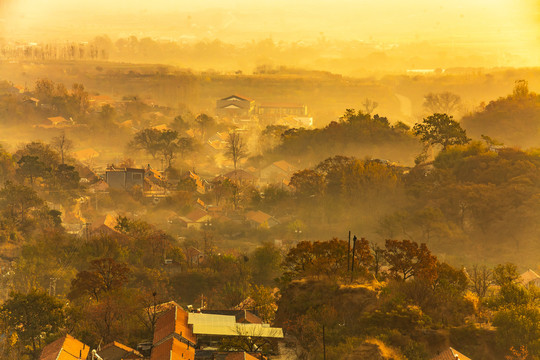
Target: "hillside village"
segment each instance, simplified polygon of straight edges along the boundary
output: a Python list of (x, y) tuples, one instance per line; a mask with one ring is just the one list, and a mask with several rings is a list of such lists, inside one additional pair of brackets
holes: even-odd
[[(506, 145), (489, 136), (470, 136), (462, 126), (489, 119), (500, 121), (489, 111), (518, 108), (537, 113), (538, 95), (528, 90), (526, 82), (516, 82), (513, 92), (459, 122), (437, 110), (412, 127), (376, 113), (373, 102), (366, 101), (363, 110), (344, 109), (343, 115), (323, 128), (315, 128), (309, 105), (255, 100), (236, 94), (216, 99), (214, 110), (195, 114), (185, 107), (173, 108), (131, 94), (119, 98), (92, 92), (79, 83), (69, 89), (48, 79), (38, 79), (32, 89), (5, 81), (0, 85), (0, 112), (4, 127), (0, 160), (0, 249), (2, 333), (0, 355), (7, 359), (269, 359), (502, 359), (532, 359), (539, 354), (537, 235), (540, 159), (536, 150)], [(453, 129), (450, 135), (429, 133), (429, 125), (442, 122)], [(12, 134), (26, 141), (7, 142)], [(533, 335), (523, 337), (524, 328)]]

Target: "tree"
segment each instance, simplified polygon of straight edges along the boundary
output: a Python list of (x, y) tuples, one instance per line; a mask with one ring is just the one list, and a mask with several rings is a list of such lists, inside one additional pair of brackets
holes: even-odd
[(13, 292), (0, 309), (0, 314), (7, 332), (17, 334), (17, 340), (22, 345), (29, 348), (28, 352), (35, 359), (39, 359), (39, 353), (43, 340), (58, 332), (64, 323), (64, 318), (63, 304), (60, 300), (55, 298), (40, 290), (33, 290), (27, 294)]
[(252, 268), (252, 273), (253, 279), (256, 284), (270, 285), (280, 274), (280, 265), (282, 258), (280, 250), (271, 243), (264, 243), (262, 246), (255, 249), (252, 255), (251, 254), (250, 264)]
[(540, 355), (540, 310), (537, 306), (531, 305), (523, 305), (519, 306), (505, 308), (495, 314), (493, 325), (497, 327), (496, 333), (497, 342), (500, 348), (504, 351), (508, 351), (512, 348), (519, 348), (523, 346), (528, 349), (530, 355), (535, 356)]
[(20, 223), (24, 222), (29, 211), (34, 207), (43, 205), (43, 201), (34, 190), (23, 185), (14, 184), (10, 182), (6, 182), (4, 186), (0, 191), (0, 204), (4, 212), (8, 214), (9, 217), (15, 221)]
[(19, 150), (15, 154), (15, 158), (19, 159), (26, 155), (29, 156), (34, 156), (38, 157), (39, 161), (43, 163), (47, 169), (53, 169), (59, 164), (60, 160), (58, 153), (52, 149), (50, 145), (44, 143), (39, 141), (34, 141), (24, 145), (24, 147)]
[(511, 284), (516, 280), (517, 280), (519, 276), (516, 265), (512, 263), (507, 263), (505, 264), (499, 264), (494, 268), (493, 273), (493, 278), (495, 284), (502, 287)]
[(246, 146), (240, 134), (234, 131), (229, 133), (226, 150), (226, 154), (230, 157), (233, 162), (235, 171), (237, 168), (237, 163), (243, 158), (247, 157), (247, 151)]
[(77, 189), (79, 186), (80, 178), (79, 174), (73, 166), (65, 164), (61, 164), (52, 172), (52, 176), (54, 184), (58, 188), (64, 190), (70, 190)]
[(40, 161), (37, 156), (26, 155), (21, 157), (21, 158), (17, 163), (19, 166), (16, 172), (18, 175), (24, 179), (27, 178), (30, 180), (30, 185), (33, 186), (34, 184), (34, 180), (39, 177), (44, 177), (50, 169), (46, 167), (44, 163)]
[(484, 265), (482, 266), (474, 265), (471, 272), (470, 277), (472, 291), (481, 299), (485, 297), (489, 288), (492, 283), (493, 273)]
[(434, 113), (434, 114), (423, 119), (423, 122), (415, 124), (413, 128), (413, 132), (416, 136), (420, 136), (421, 140), (432, 145), (441, 144), (444, 150), (450, 145), (459, 145), (468, 143), (470, 140), (466, 135), (465, 131), (453, 118), (453, 117), (446, 114)]
[(160, 149), (160, 142), (161, 132), (156, 129), (143, 129), (136, 133), (133, 139), (129, 144), (129, 146), (146, 151), (148, 153), (155, 159), (157, 154)]
[(195, 119), (195, 123), (197, 124), (199, 128), (201, 133), (201, 137), (202, 141), (205, 141), (207, 132), (213, 127), (214, 127), (216, 123), (214, 119), (206, 114), (203, 113), (198, 115)]
[(13, 158), (11, 154), (9, 153), (0, 145), (0, 184), (2, 184), (6, 181), (13, 179), (15, 172), (15, 168)]
[(195, 142), (193, 138), (189, 137), (179, 137), (177, 140), (177, 150), (180, 154), (180, 158), (184, 161), (186, 154), (190, 153), (190, 152), (194, 151), (195, 147)]
[(254, 308), (265, 323), (270, 323), (274, 320), (277, 309), (276, 298), (274, 294), (274, 289), (270, 287), (261, 286), (255, 285), (251, 290), (250, 296), (254, 302)]
[(72, 87), (70, 98), (72, 105), (73, 103), (74, 111), (75, 115), (81, 116), (85, 115), (90, 105), (89, 100), (89, 94), (85, 90), (84, 85), (75, 83)]
[(180, 115), (176, 116), (171, 124), (171, 127), (175, 130), (181, 132), (183, 132), (189, 129), (190, 125), (189, 124), (182, 116), (183, 115)]
[(127, 282), (130, 271), (126, 264), (117, 262), (111, 258), (104, 258), (91, 261), (89, 270), (80, 271), (72, 281), (71, 289), (68, 298), (75, 299), (84, 295), (88, 295), (98, 300), (101, 294), (109, 292), (122, 287)]
[(176, 155), (179, 150), (178, 144), (177, 139), (178, 141), (178, 132), (171, 130), (164, 130), (159, 133), (158, 143), (159, 149), (164, 159), (167, 164), (167, 168), (171, 167), (172, 162)]
[(441, 93), (429, 93), (424, 96), (424, 101), (423, 106), (431, 113), (441, 113), (450, 114), (459, 109), (461, 103), (461, 99), (459, 95), (449, 92), (443, 92)]
[(290, 183), (295, 189), (297, 195), (303, 198), (319, 197), (323, 195), (325, 191), (325, 184), (324, 177), (320, 174), (314, 170), (306, 169), (297, 172), (293, 174), (291, 178)]
[(66, 153), (72, 148), (73, 144), (71, 140), (67, 138), (64, 131), (58, 136), (53, 138), (51, 143), (54, 148), (60, 153), (61, 159), (61, 164), (64, 164), (65, 156)]
[(376, 102), (368, 98), (366, 98), (362, 104), (363, 105), (365, 114), (371, 115), (374, 110), (379, 104)]
[(385, 243), (385, 258), (390, 266), (390, 274), (395, 278), (406, 280), (412, 277), (419, 278), (432, 282), (436, 280), (437, 276), (437, 258), (431, 254), (425, 243), (419, 244), (409, 240), (394, 240), (388, 239)]

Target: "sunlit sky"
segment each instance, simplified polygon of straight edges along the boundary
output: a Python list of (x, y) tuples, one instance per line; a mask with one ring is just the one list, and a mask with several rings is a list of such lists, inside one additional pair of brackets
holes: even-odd
[(113, 38), (131, 35), (176, 40), (218, 39), (229, 42), (239, 42), (270, 38), (276, 41), (313, 41), (324, 36), (328, 39), (376, 41), (391, 43), (422, 41), (465, 44), (473, 46), (500, 46), (502, 50), (538, 57), (540, 28), (537, 24), (538, 4), (537, 0), (456, 0), (452, 1), (430, 0), (384, 0), (380, 1), (348, 0), (319, 1), (315, 0), (266, 0), (262, 1), (244, 0), (206, 0), (202, 1), (168, 0), (143, 1), (139, 0), (0, 0), (2, 38), (28, 41), (67, 40), (84, 41), (101, 34), (107, 34)]

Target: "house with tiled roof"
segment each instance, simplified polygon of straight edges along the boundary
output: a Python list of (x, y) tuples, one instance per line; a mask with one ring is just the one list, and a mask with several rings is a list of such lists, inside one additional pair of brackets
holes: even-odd
[(232, 95), (227, 97), (217, 100), (216, 105), (216, 115), (220, 117), (226, 117), (234, 119), (237, 118), (245, 118), (249, 117), (254, 113), (255, 107), (255, 101), (247, 97), (239, 95)]
[(531, 284), (538, 287), (540, 286), (540, 277), (537, 273), (530, 269), (527, 270), (527, 271), (523, 273), (518, 277), (517, 281), (526, 287), (529, 287)]
[(55, 127), (59, 127), (67, 125), (70, 123), (68, 120), (61, 116), (58, 116), (54, 117), (50, 117), (46, 119), (51, 123), (49, 124)]
[(89, 105), (98, 107), (96, 106), (111, 105), (115, 103), (115, 102), (112, 98), (106, 95), (90, 95), (88, 101), (89, 99)]
[(128, 360), (143, 359), (144, 357), (140, 352), (127, 346), (115, 341), (106, 345), (99, 351), (97, 352), (100, 357), (104, 360)]
[(200, 250), (192, 246), (191, 246), (185, 251), (186, 260), (190, 267), (192, 267), (195, 265), (200, 265), (204, 260), (204, 253)]
[(114, 228), (117, 226), (117, 215), (109, 213), (95, 219), (92, 223), (90, 229), (92, 233), (97, 234), (108, 235), (112, 235), (119, 234), (119, 231)]
[(155, 326), (153, 341), (153, 345), (150, 360), (194, 360), (195, 356), (195, 348), (197, 341), (196, 337), (188, 324), (188, 313), (179, 306), (174, 306), (161, 315), (158, 319)]
[(245, 216), (246, 220), (251, 226), (256, 228), (261, 227), (266, 228), (270, 228), (279, 224), (280, 222), (272, 216), (261, 211), (257, 210), (258, 211), (249, 211)]
[(234, 183), (244, 185), (251, 185), (255, 186), (257, 183), (257, 177), (250, 173), (241, 169), (237, 169), (226, 173), (217, 177), (217, 178), (221, 177), (226, 178), (230, 180)]
[(472, 359), (464, 355), (451, 347), (450, 347), (430, 359), (433, 360), (472, 360)]
[(197, 207), (186, 215), (178, 217), (178, 218), (182, 224), (189, 228), (201, 229), (203, 225), (209, 223), (212, 219), (211, 215), (205, 210)]
[(260, 174), (260, 179), (261, 183), (272, 184), (281, 183), (285, 180), (289, 180), (290, 178), (296, 170), (295, 167), (284, 160), (280, 160), (273, 163), (261, 169)]
[(49, 344), (44, 347), (40, 356), (39, 360), (74, 360), (87, 359), (90, 352), (90, 347), (87, 345), (72, 337), (72, 336), (68, 334)]

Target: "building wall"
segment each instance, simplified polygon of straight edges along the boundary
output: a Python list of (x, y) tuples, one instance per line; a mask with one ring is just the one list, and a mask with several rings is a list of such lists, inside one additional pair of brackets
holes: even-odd
[(109, 186), (114, 189), (123, 189), (128, 190), (136, 186), (140, 186), (142, 190), (144, 183), (144, 169), (134, 169), (132, 170), (115, 170), (106, 172), (106, 181)]

